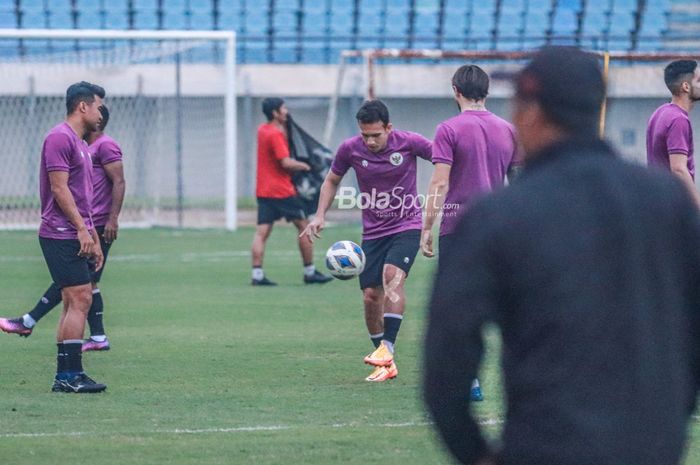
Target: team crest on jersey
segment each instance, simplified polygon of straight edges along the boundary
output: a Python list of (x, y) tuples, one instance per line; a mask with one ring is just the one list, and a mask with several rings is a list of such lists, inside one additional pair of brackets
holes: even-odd
[(390, 155), (390, 161), (392, 165), (397, 166), (401, 165), (403, 161), (403, 156), (400, 152), (395, 152)]
[(368, 161), (366, 160), (362, 160), (361, 164), (364, 168), (368, 167)]

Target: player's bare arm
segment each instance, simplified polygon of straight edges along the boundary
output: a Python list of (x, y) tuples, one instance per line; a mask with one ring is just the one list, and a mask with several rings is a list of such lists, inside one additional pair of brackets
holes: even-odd
[(295, 160), (290, 157), (286, 157), (280, 160), (280, 164), (283, 169), (291, 173), (302, 171), (310, 171), (310, 166), (306, 163)]
[(449, 178), (451, 169), (451, 165), (443, 163), (437, 163), (436, 162), (426, 198), (426, 208), (422, 233), (420, 247), (423, 255), (430, 258), (434, 257), (433, 244), (433, 236), (432, 232), (435, 221), (440, 215), (447, 194), (449, 190)]
[(53, 171), (49, 173), (49, 179), (52, 194), (58, 205), (71, 223), (76, 228), (78, 239), (80, 243), (80, 250), (79, 254), (82, 256), (92, 256), (94, 253), (94, 241), (85, 224), (79, 212), (73, 196), (69, 188), (68, 183), (69, 173), (65, 171)]
[(111, 243), (117, 239), (119, 226), (118, 220), (122, 207), (125, 194), (126, 185), (124, 176), (123, 161), (116, 161), (103, 166), (106, 175), (112, 183), (112, 202), (109, 217), (104, 229), (104, 238), (107, 243)]
[(697, 189), (690, 173), (687, 168), (688, 158), (686, 154), (669, 154), (670, 168), (672, 173), (679, 178), (687, 190), (697, 207), (700, 209), (700, 194)]
[(338, 187), (343, 178), (330, 170), (321, 187), (317, 211), (314, 217), (300, 235), (300, 237), (306, 236), (312, 241), (320, 237), (320, 232), (325, 228), (325, 215), (327, 211), (331, 206), (336, 195)]

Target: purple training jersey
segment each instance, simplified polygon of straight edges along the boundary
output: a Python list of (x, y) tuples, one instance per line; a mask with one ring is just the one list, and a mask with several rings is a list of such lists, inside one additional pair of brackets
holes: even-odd
[(49, 173), (55, 171), (63, 171), (68, 173), (68, 187), (73, 197), (79, 213), (88, 229), (92, 229), (91, 211), (93, 191), (92, 180), (92, 164), (87, 145), (73, 130), (68, 124), (64, 122), (50, 130), (46, 137), (43, 145), (41, 157), (40, 176), (41, 223), (39, 230), (39, 236), (51, 239), (77, 239), (77, 230), (61, 209), (53, 196), (49, 179)]
[[(342, 143), (337, 152), (331, 168), (336, 175), (343, 176), (352, 167), (355, 171), (361, 195), (352, 198), (352, 204), (357, 204), (362, 210), (364, 240), (374, 239), (413, 229), (421, 230), (422, 224), (422, 203), (417, 194), (416, 184), (417, 170), (417, 156), (430, 161), (432, 143), (421, 135), (406, 131), (393, 130), (389, 133), (386, 147), (378, 153), (370, 152), (360, 135), (355, 136)], [(340, 206), (347, 205), (345, 196), (341, 190), (340, 199)]]
[(670, 171), (670, 154), (681, 154), (687, 156), (687, 167), (693, 179), (695, 178), (695, 169), (693, 153), (693, 140), (691, 123), (687, 112), (676, 104), (669, 103), (661, 106), (654, 112), (649, 121), (647, 129), (647, 161), (649, 166), (660, 167)]
[(115, 162), (122, 161), (122, 155), (121, 148), (115, 140), (106, 135), (102, 135), (88, 147), (92, 158), (93, 174), (93, 188), (92, 217), (94, 225), (97, 227), (105, 226), (108, 220), (112, 205), (112, 191), (113, 183), (106, 173), (104, 166)]
[(458, 115), (439, 124), (437, 128), (433, 147), (432, 162), (451, 165), (448, 194), (445, 199), (440, 230), (440, 236), (453, 233), (461, 215), (478, 197), (503, 185), (509, 166), (520, 162), (518, 152), (514, 129), (512, 125), (489, 111), (464, 111)]

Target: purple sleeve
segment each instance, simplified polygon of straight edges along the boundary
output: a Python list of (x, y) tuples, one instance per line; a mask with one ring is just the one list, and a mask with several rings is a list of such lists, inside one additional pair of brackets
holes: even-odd
[(350, 152), (349, 148), (346, 143), (343, 143), (338, 149), (335, 157), (332, 163), (331, 167), (331, 171), (335, 174), (341, 177), (345, 175), (351, 166), (350, 161)]
[(114, 142), (110, 141), (106, 141), (105, 143), (101, 144), (98, 150), (99, 161), (102, 166), (118, 161), (121, 161), (123, 159), (121, 150), (118, 144)]
[(433, 164), (440, 163), (446, 164), (452, 166), (454, 158), (453, 148), (453, 143), (454, 135), (452, 130), (446, 126), (442, 124), (438, 126), (432, 148), (432, 160)]
[(666, 142), (668, 154), (682, 154), (686, 156), (690, 154), (691, 128), (689, 120), (682, 118), (676, 118), (671, 124), (668, 129)]
[(73, 150), (71, 138), (64, 134), (56, 133), (48, 136), (44, 143), (44, 161), (47, 172), (56, 171), (70, 171), (70, 160)]
[(432, 143), (430, 140), (419, 134), (412, 134), (412, 140), (413, 150), (415, 155), (428, 161), (431, 161), (432, 157)]

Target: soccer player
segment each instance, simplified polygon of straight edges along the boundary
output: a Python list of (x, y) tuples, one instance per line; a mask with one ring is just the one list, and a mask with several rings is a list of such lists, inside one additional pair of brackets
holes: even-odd
[[(512, 125), (487, 110), (485, 105), (489, 89), (489, 76), (477, 65), (464, 65), (457, 70), (452, 78), (452, 88), (460, 113), (438, 125), (433, 145), (432, 161), (434, 169), (426, 199), (426, 211), (421, 238), (421, 248), (424, 256), (433, 258), (433, 226), (436, 218), (441, 217), (439, 240), (441, 257), (449, 255), (451, 245), (456, 240), (453, 234), (459, 217), (477, 198), (503, 185), (507, 174), (511, 174), (518, 165), (517, 148), (514, 129)], [(478, 379), (474, 379), (471, 392), (472, 400), (481, 401), (483, 397)]]
[(89, 259), (94, 258), (96, 272), (102, 268), (103, 259), (99, 238), (92, 222), (91, 209), (93, 192), (92, 183), (92, 164), (88, 148), (84, 138), (91, 132), (98, 131), (102, 116), (99, 110), (106, 92), (102, 87), (84, 81), (70, 86), (66, 93), (67, 119), (49, 131), (43, 144), (40, 171), (41, 224), (39, 230), (39, 240), (45, 260), (54, 283), (60, 288), (64, 307), (59, 321), (57, 335), (57, 370), (52, 391), (58, 392), (88, 393), (105, 391), (106, 385), (97, 383), (84, 373), (82, 363), (82, 340), (85, 323), (92, 301), (92, 291)]
[[(91, 156), (93, 169), (92, 178), (93, 190), (92, 219), (99, 238), (104, 258), (103, 267), (97, 272), (94, 268), (94, 261), (90, 260), (92, 291), (93, 297), (88, 317), (91, 336), (82, 346), (82, 351), (101, 350), (109, 350), (110, 345), (104, 330), (103, 321), (103, 300), (98, 286), (112, 243), (118, 238), (118, 219), (124, 198), (125, 186), (121, 149), (116, 141), (104, 133), (109, 120), (109, 110), (103, 105), (99, 108), (102, 118), (99, 130), (91, 133), (87, 136), (88, 150)], [(14, 333), (24, 337), (30, 336), (36, 323), (62, 301), (61, 289), (56, 283), (52, 283), (32, 311), (14, 319), (0, 319), (0, 329), (8, 333)]]
[[(252, 245), (252, 286), (273, 286), (277, 284), (267, 278), (263, 270), (263, 260), (266, 242), (270, 235), (275, 221), (283, 217), (294, 224), (300, 233), (307, 227), (308, 222), (303, 206), (297, 196), (296, 190), (292, 182), (292, 176), (295, 172), (311, 170), (309, 164), (291, 159), (286, 130), (288, 110), (282, 98), (265, 98), (262, 104), (262, 110), (268, 121), (258, 128), (257, 139), (257, 173), (256, 194), (258, 206), (258, 215), (257, 226)], [(333, 279), (319, 272), (313, 264), (313, 243), (307, 238), (299, 235), (298, 244), (303, 262), (303, 281), (307, 284), (325, 284)]]
[(349, 169), (354, 169), (362, 195), (374, 200), (363, 206), (363, 236), (362, 247), (366, 256), (366, 266), (359, 278), (364, 300), (365, 322), (375, 350), (363, 359), (366, 363), (376, 367), (366, 380), (378, 382), (396, 377), (398, 372), (394, 359), (394, 347), (404, 315), (405, 305), (404, 285), (419, 248), (422, 221), (421, 204), (417, 201), (416, 186), (417, 157), (430, 160), (432, 143), (420, 134), (393, 129), (387, 108), (381, 100), (366, 101), (355, 115), (361, 134), (344, 141), (338, 149), (330, 170), (322, 186), (317, 214), (301, 235), (313, 239), (318, 238), (325, 225), (325, 215), (334, 200), (339, 184)]
[(692, 128), (689, 117), (689, 113), (700, 98), (700, 68), (695, 60), (679, 60), (671, 63), (664, 69), (664, 77), (665, 83), (672, 95), (671, 103), (664, 104), (656, 110), (648, 122), (647, 135), (647, 165), (669, 170), (679, 178), (689, 192), (696, 204), (700, 209), (700, 196), (694, 182), (695, 174), (694, 152)]

